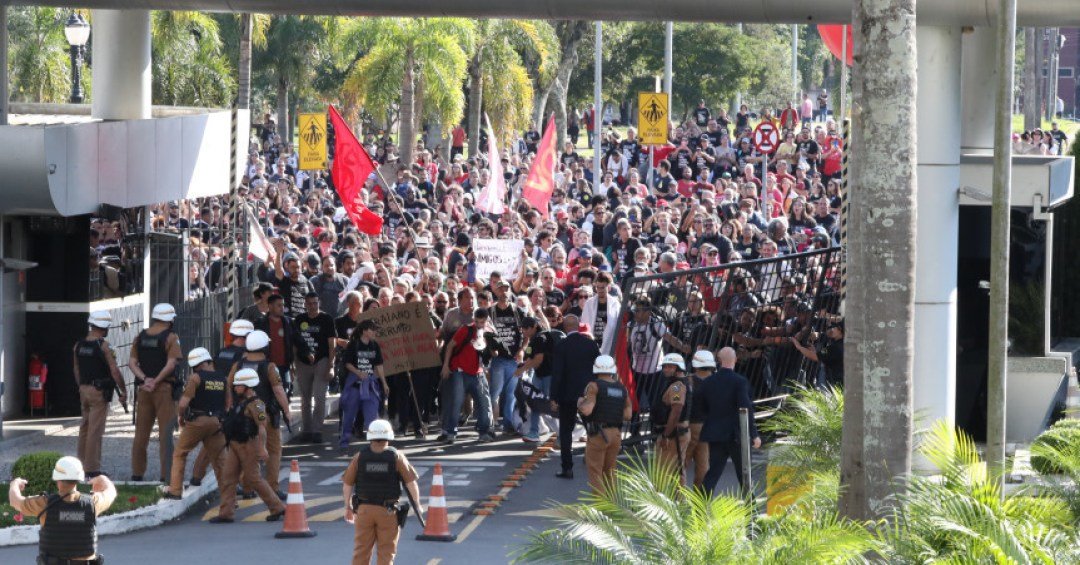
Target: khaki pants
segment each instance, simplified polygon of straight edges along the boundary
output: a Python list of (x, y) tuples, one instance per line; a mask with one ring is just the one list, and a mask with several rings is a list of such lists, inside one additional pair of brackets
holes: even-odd
[(167, 382), (160, 382), (151, 393), (140, 388), (137, 392), (136, 426), (132, 449), (132, 475), (143, 476), (147, 468), (147, 449), (155, 421), (158, 425), (159, 441), (160, 477), (164, 479), (170, 476), (170, 470), (173, 448), (173, 433), (177, 416), (177, 408), (172, 396), (172, 384)]
[(619, 428), (604, 428), (601, 433), (589, 435), (586, 443), (584, 460), (588, 475), (588, 481), (591, 488), (596, 492), (601, 492), (604, 482), (613, 480), (617, 457), (621, 448), (621, 434)]
[(703, 423), (691, 423), (690, 428), (689, 441), (685, 453), (685, 464), (687, 468), (686, 473), (689, 478), (691, 462), (694, 475), (693, 486), (701, 486), (709, 465), (709, 447), (708, 443), (699, 441), (701, 431)]
[(284, 510), (285, 506), (268, 484), (259, 475), (257, 438), (243, 443), (229, 442), (222, 471), (222, 478), (220, 482), (220, 498), (219, 517), (231, 519), (234, 517), (236, 498), (236, 487), (242, 474), (244, 481), (244, 488), (245, 492), (255, 491), (267, 506), (271, 514), (279, 513)]
[[(264, 476), (266, 482), (275, 493), (280, 490), (279, 480), (282, 454), (282, 448), (281, 431), (280, 427), (272, 427), (268, 425), (266, 429), (266, 448), (268, 453), (268, 457), (265, 464)], [(245, 492), (250, 492), (250, 489), (245, 488)]]
[(102, 391), (91, 385), (80, 385), (79, 390), (82, 416), (79, 431), (77, 454), (86, 472), (101, 472), (101, 451), (108, 413), (109, 403), (105, 402)]
[[(201, 480), (205, 477), (208, 468), (210, 464), (210, 460), (206, 453), (206, 449), (200, 449), (193, 464), (192, 477), (193, 480)], [(217, 477), (220, 483), (220, 476)]]
[(389, 565), (393, 563), (396, 552), (400, 531), (397, 522), (396, 512), (381, 506), (369, 504), (362, 504), (357, 507), (354, 524), (355, 531), (354, 544), (353, 565), (370, 565), (372, 550), (377, 547), (377, 565)]
[(220, 421), (214, 416), (201, 416), (192, 421), (186, 422), (181, 431), (173, 457), (169, 492), (174, 495), (181, 495), (183, 491), (183, 480), (187, 457), (201, 442), (203, 446), (201, 454), (206, 454), (207, 459), (213, 466), (215, 475), (220, 482), (222, 478), (222, 451), (225, 447), (225, 436), (220, 432), (221, 426)]
[(306, 433), (321, 433), (326, 415), (326, 399), (330, 376), (330, 369), (329, 358), (324, 358), (311, 365), (298, 360), (295, 365), (296, 380), (299, 387), (301, 398), (301, 412), (302, 430)]
[[(684, 469), (687, 450), (690, 438), (690, 434), (687, 432), (672, 438), (659, 437), (657, 441), (657, 455), (660, 461), (678, 472), (681, 482), (685, 485), (686, 479)], [(680, 461), (680, 450), (682, 454), (682, 458)]]

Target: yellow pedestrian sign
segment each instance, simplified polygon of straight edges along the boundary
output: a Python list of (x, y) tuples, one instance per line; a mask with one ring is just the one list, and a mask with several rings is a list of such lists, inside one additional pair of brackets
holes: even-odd
[(638, 132), (642, 145), (663, 145), (668, 142), (669, 130), (668, 93), (641, 92), (638, 98)]
[(316, 170), (325, 168), (327, 160), (327, 125), (325, 113), (300, 113), (298, 119), (299, 145), (298, 149), (299, 159), (299, 169), (304, 170)]

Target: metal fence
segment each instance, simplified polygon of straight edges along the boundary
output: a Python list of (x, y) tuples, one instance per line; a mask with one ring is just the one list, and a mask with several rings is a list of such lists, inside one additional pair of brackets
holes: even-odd
[(715, 353), (724, 347), (733, 347), (739, 356), (735, 369), (749, 380), (758, 418), (767, 415), (776, 409), (796, 384), (813, 385), (819, 382), (820, 365), (804, 357), (791, 342), (792, 338), (811, 348), (817, 339), (823, 339), (826, 321), (838, 316), (840, 301), (840, 248), (835, 247), (779, 257), (631, 278), (622, 284), (624, 318), (628, 323), (620, 325), (617, 338), (626, 341), (627, 356), (617, 356), (617, 363), (631, 365), (641, 412), (646, 412), (663, 391), (664, 384), (659, 365), (662, 355), (671, 352), (682, 353), (689, 372), (690, 358), (696, 350), (706, 349)]

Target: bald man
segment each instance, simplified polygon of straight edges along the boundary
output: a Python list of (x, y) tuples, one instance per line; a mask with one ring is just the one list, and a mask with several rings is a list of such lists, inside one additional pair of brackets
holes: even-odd
[[(704, 489), (711, 494), (720, 478), (728, 459), (732, 461), (741, 488), (744, 492), (751, 486), (743, 484), (740, 442), (739, 409), (746, 408), (754, 413), (747, 379), (734, 371), (736, 352), (731, 347), (725, 347), (719, 353), (720, 369), (716, 368), (716, 360), (710, 351), (697, 351), (692, 360), (692, 367), (696, 375), (705, 381), (701, 393), (705, 416), (699, 441), (709, 443), (709, 469), (703, 481)], [(753, 416), (749, 420), (753, 448), (760, 448), (761, 440), (757, 432)]]

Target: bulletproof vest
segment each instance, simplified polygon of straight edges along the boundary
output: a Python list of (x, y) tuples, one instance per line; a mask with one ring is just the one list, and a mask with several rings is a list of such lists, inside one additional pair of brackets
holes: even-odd
[(62, 499), (59, 494), (51, 494), (48, 498), (45, 513), (45, 521), (39, 533), (39, 549), (41, 553), (53, 557), (63, 559), (96, 555), (97, 549), (96, 515), (91, 496), (82, 493), (76, 502), (69, 502)]
[(705, 380), (695, 376), (691, 377), (692, 390), (689, 404), (690, 408), (689, 419), (691, 423), (703, 423), (706, 415), (705, 396), (702, 392), (704, 390)]
[(232, 441), (243, 443), (257, 436), (258, 434), (258, 423), (244, 413), (248, 405), (257, 400), (257, 397), (251, 397), (234, 406), (227, 412), (222, 425), (222, 431), (228, 441)]
[(215, 367), (221, 376), (226, 377), (234, 366), (243, 356), (246, 350), (238, 346), (232, 345), (222, 349), (215, 359)]
[(198, 373), (200, 382), (191, 401), (188, 406), (191, 411), (200, 412), (212, 415), (220, 415), (224, 413), (226, 381), (217, 371), (200, 370)]
[(396, 466), (396, 449), (388, 447), (380, 453), (373, 452), (368, 445), (360, 451), (354, 482), (356, 495), (363, 501), (369, 501), (373, 503), (381, 503), (388, 500), (397, 500), (401, 494), (400, 478)]
[(627, 396), (626, 389), (621, 382), (599, 379), (595, 381), (597, 388), (596, 403), (591, 415), (591, 422), (605, 425), (621, 425), (623, 421), (623, 412)]
[(254, 369), (258, 374), (259, 378), (259, 382), (254, 388), (257, 397), (264, 402), (268, 415), (268, 422), (271, 427), (276, 428), (280, 425), (278, 418), (278, 412), (280, 408), (269, 379), (269, 374), (268, 367), (271, 362), (267, 359), (256, 361), (241, 359), (237, 369)]
[(103, 382), (112, 382), (108, 364), (102, 349), (102, 339), (95, 340), (80, 340), (76, 346), (76, 355), (80, 378), (79, 385), (92, 385)]
[[(169, 337), (172, 333), (172, 329), (167, 329), (156, 335), (151, 335), (145, 330), (139, 334), (138, 343), (138, 359), (140, 367), (145, 375), (150, 378), (157, 376), (168, 362), (168, 345)], [(164, 379), (168, 380), (172, 375), (166, 375)]]
[[(660, 394), (653, 404), (650, 419), (654, 426), (665, 426), (670, 413), (670, 406), (664, 403), (663, 398), (664, 394)], [(691, 398), (683, 398), (683, 406), (678, 418), (677, 422), (683, 422), (688, 420), (690, 410)], [(686, 378), (677, 378), (673, 379), (668, 379), (668, 384), (665, 388), (665, 393), (670, 386), (676, 383), (681, 383), (686, 391), (686, 396), (689, 397), (690, 393), (687, 380)]]

